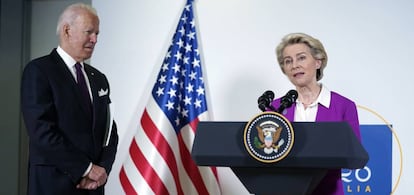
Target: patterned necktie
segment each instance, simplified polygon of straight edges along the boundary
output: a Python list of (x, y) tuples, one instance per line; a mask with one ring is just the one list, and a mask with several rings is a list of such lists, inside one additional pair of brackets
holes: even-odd
[(88, 88), (86, 82), (84, 75), (82, 71), (82, 67), (80, 63), (75, 63), (77, 82), (78, 86), (81, 91), (82, 95), (83, 103), (86, 110), (91, 116), (92, 113), (92, 106)]

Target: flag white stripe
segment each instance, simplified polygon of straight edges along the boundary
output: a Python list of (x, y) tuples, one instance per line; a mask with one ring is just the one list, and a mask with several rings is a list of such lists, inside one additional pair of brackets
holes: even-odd
[[(161, 155), (158, 151), (153, 149), (156, 148), (146, 134), (145, 134), (138, 137), (135, 137), (137, 141), (138, 146), (149, 163), (150, 163), (157, 174), (163, 181), (163, 182), (170, 194), (177, 194), (174, 178), (168, 166)], [(143, 133), (143, 126), (141, 130)]]
[(136, 167), (130, 156), (128, 155), (123, 165), (124, 167), (125, 173), (128, 179), (135, 190), (138, 194), (144, 194), (149, 195), (154, 194), (154, 193), (150, 187), (146, 182), (146, 181), (142, 176)]

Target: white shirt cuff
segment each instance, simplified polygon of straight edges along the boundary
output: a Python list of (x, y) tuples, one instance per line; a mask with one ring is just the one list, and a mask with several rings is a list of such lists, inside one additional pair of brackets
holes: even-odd
[(85, 172), (84, 171), (83, 177), (87, 176), (90, 171), (91, 171), (92, 167), (92, 163), (90, 163), (88, 167)]

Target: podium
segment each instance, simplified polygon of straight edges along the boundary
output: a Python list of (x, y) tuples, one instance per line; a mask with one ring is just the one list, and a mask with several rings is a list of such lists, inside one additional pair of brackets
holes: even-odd
[(340, 169), (342, 168), (353, 169), (363, 168), (369, 160), (368, 154), (354, 134), (352, 129), (347, 122), (292, 122), (295, 140), (292, 148), (288, 155), (280, 161), (273, 163), (264, 163), (256, 160), (249, 155), (244, 145), (243, 132), (247, 122), (208, 122), (199, 122), (196, 133), (192, 150), (192, 157), (198, 166), (230, 167), (250, 193), (255, 194), (277, 194), (302, 195), (311, 194), (315, 188), (330, 169)]

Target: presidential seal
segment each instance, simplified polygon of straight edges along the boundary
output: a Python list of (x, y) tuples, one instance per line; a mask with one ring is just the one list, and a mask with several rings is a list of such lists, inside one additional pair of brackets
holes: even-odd
[(250, 156), (257, 160), (261, 162), (268, 163), (272, 163), (277, 162), (281, 160), (287, 156), (291, 149), (293, 145), (294, 141), (294, 134), (292, 126), (290, 122), (282, 115), (276, 112), (262, 112), (247, 123), (244, 130), (244, 145)]

